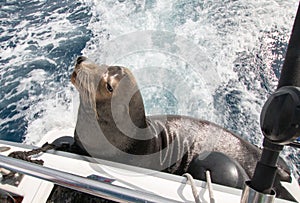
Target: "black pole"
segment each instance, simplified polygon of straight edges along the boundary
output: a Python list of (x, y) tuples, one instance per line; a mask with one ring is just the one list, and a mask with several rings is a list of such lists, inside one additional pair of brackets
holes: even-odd
[(300, 87), (300, 2), (299, 4), (291, 36), (289, 42), (288, 48), (286, 54), (284, 64), (282, 68), (281, 74), (277, 89), (284, 86), (295, 86)]
[(298, 8), (293, 28), (288, 47), (277, 90), (268, 100), (265, 104), (261, 113), (261, 128), (264, 135), (263, 150), (261, 158), (257, 165), (252, 179), (249, 185), (256, 191), (266, 194), (271, 194), (271, 192), (277, 171), (277, 162), (280, 154), (285, 144), (289, 144), (300, 135), (300, 87), (300, 66), (300, 1)]
[(262, 156), (261, 157), (260, 161), (258, 162), (256, 166), (255, 171), (250, 184), (252, 188), (261, 193), (267, 194), (271, 194), (272, 189), (274, 181), (276, 176), (277, 170), (277, 164), (279, 156), (280, 151), (284, 148), (283, 147), (282, 145), (273, 144), (267, 140), (265, 139), (264, 139)]

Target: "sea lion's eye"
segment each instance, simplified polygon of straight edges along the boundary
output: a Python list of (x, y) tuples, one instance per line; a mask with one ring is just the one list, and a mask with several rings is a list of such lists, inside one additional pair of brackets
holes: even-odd
[(113, 92), (113, 90), (112, 86), (108, 83), (107, 82), (106, 87), (109, 92)]

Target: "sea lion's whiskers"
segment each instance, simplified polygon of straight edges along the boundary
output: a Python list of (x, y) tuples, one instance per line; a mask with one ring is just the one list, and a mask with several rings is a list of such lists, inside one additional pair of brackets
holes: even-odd
[(95, 96), (96, 92), (94, 83), (93, 78), (89, 72), (91, 71), (85, 70), (80, 69), (77, 73), (76, 82), (80, 90), (82, 99), (90, 105), (94, 111), (95, 113), (96, 111), (96, 103)]

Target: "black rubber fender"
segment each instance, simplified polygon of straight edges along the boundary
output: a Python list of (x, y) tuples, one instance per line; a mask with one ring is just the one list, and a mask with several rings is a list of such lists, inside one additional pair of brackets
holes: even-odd
[(195, 157), (192, 161), (188, 169), (188, 173), (189, 173), (196, 179), (202, 180), (206, 181), (206, 177), (205, 173), (208, 169), (210, 172), (212, 182), (219, 184), (236, 188), (243, 189), (245, 181), (249, 180), (249, 178), (245, 171), (238, 162), (224, 154), (220, 152), (203, 152)]

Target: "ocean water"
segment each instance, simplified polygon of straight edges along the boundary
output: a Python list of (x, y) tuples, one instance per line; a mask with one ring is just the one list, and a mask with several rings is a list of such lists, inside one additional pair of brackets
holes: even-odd
[[(297, 0), (166, 0), (121, 0), (117, 1), (83, 0), (78, 1), (68, 0), (0, 0), (0, 139), (36, 145), (48, 132), (74, 128), (76, 119), (76, 107), (78, 103), (78, 94), (69, 81), (76, 56), (84, 55), (100, 64), (116, 64), (128, 67), (134, 72), (140, 86), (148, 115), (161, 114), (178, 114), (191, 116), (212, 121), (236, 133), (257, 146), (261, 146), (262, 140), (259, 124), (260, 111), (267, 98), (276, 88), (298, 4)], [(300, 150), (286, 147), (282, 155), (298, 179), (300, 172)]]

